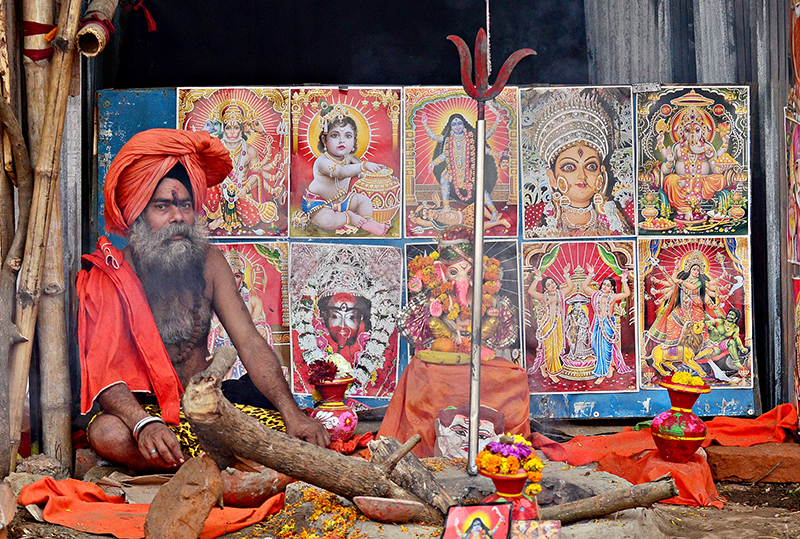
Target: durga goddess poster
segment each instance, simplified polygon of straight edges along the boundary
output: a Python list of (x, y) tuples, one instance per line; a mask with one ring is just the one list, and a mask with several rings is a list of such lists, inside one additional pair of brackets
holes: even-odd
[(398, 331), (395, 314), (400, 310), (402, 291), (402, 254), (399, 248), (382, 246), (308, 243), (291, 243), (290, 248), (290, 283), (289, 287), (292, 354), (292, 385), (294, 393), (309, 394), (314, 389), (308, 380), (310, 363), (326, 359), (332, 354), (340, 354), (350, 365), (350, 374), (355, 380), (348, 390), (348, 395), (371, 397), (390, 397), (394, 391), (398, 375)]
[(477, 148), (476, 131), (477, 103), (466, 95), (461, 88), (409, 87), (404, 89), (405, 111), (405, 212), (407, 237), (425, 237), (436, 236), (445, 229), (459, 225), (473, 226), (476, 211), (484, 217), (485, 236), (515, 237), (517, 233), (518, 175), (517, 107), (517, 89), (509, 87), (503, 90), (498, 97), (486, 104), (486, 141), (484, 165), (485, 204), (483, 208), (475, 209), (476, 152)]
[(299, 238), (322, 237), (399, 238), (401, 229), (400, 202), (401, 183), (400, 118), (402, 102), (400, 88), (349, 88), (345, 90), (334, 88), (292, 89), (292, 154), (290, 198), (291, 214), (290, 236)]
[(529, 242), (523, 243), (523, 263), (525, 311), (526, 365), (531, 393), (567, 393), (637, 391), (635, 299), (633, 295), (634, 241), (609, 241)]
[[(290, 356), (288, 325), (288, 242), (263, 243), (219, 243), (215, 244), (223, 253), (230, 267), (240, 294), (259, 334), (266, 340), (277, 356), (287, 379), (289, 374)], [(218, 346), (232, 345), (230, 338), (215, 313), (212, 317), (208, 340), (208, 346), (210, 353)], [(247, 372), (238, 358), (229, 374), (230, 379), (238, 379)]]
[(286, 237), (288, 233), (287, 192), (289, 165), (289, 90), (277, 88), (178, 88), (178, 128), (195, 131), (205, 130), (222, 141), (230, 155), (233, 169), (221, 184), (208, 189), (203, 209), (212, 236), (263, 237)]
[(640, 268), (638, 281), (641, 323), (640, 351), (643, 389), (656, 388), (658, 381), (677, 371), (685, 371), (702, 378), (713, 387), (752, 387), (753, 361), (749, 249), (748, 238), (732, 238), (672, 239), (640, 239), (638, 244)]

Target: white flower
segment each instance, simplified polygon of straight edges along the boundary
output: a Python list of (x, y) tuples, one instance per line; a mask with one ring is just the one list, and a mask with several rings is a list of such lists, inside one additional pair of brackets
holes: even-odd
[(308, 350), (317, 348), (317, 341), (315, 336), (310, 333), (305, 334), (299, 337), (298, 342), (301, 348)]
[(382, 355), (386, 347), (380, 344), (374, 340), (371, 340), (366, 343), (365, 352), (371, 355)]
[(334, 353), (329, 355), (325, 359), (329, 360), (333, 362), (337, 369), (336, 373), (335, 378), (345, 378), (350, 376), (351, 366), (347, 359), (344, 358), (340, 353)]

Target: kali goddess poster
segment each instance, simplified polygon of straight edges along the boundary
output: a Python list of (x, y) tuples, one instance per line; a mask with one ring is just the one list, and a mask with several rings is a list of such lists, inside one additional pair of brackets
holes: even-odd
[(230, 156), (233, 168), (222, 183), (207, 190), (203, 211), (212, 236), (260, 237), (273, 236), (286, 237), (288, 232), (287, 201), (289, 162), (289, 89), (271, 88), (179, 88), (178, 93), (178, 128), (195, 131), (205, 130), (222, 141)]
[(523, 264), (525, 313), (526, 363), (531, 393), (565, 393), (637, 391), (635, 298), (633, 289), (634, 241), (615, 241), (523, 242)]
[(659, 92), (637, 94), (637, 151), (639, 212), (638, 223), (639, 234), (653, 236), (678, 235), (745, 235), (749, 232), (750, 178), (750, 108), (748, 87), (663, 87)]
[[(288, 242), (245, 243), (218, 243), (214, 246), (222, 251), (230, 267), (240, 294), (258, 332), (267, 342), (276, 354), (287, 378), (289, 373), (290, 361), (290, 352), (288, 326)], [(211, 353), (217, 346), (234, 345), (215, 313), (212, 317), (208, 340), (208, 348)], [(229, 374), (230, 378), (237, 379), (244, 375), (246, 371), (238, 358)]]
[(630, 87), (586, 87), (582, 88), (526, 88), (520, 90), (522, 166), (523, 232), (524, 238), (550, 238), (628, 236), (633, 235), (635, 214), (632, 103)]
[(348, 396), (391, 397), (397, 382), (398, 372), (398, 334), (396, 315), (400, 308), (402, 289), (402, 254), (399, 248), (365, 245), (291, 243), (290, 248), (290, 311), (292, 354), (292, 386), (295, 393), (310, 394), (314, 387), (308, 383), (309, 365), (334, 353), (342, 355), (350, 364), (350, 374), (355, 380), (348, 391)]
[(478, 144), (476, 137), (477, 102), (466, 95), (461, 88), (409, 87), (404, 89), (405, 103), (405, 201), (406, 233), (408, 237), (437, 236), (442, 230), (461, 224), (473, 226), (476, 210), (484, 219), (485, 236), (517, 236), (518, 172), (517, 112), (517, 88), (505, 88), (495, 100), (487, 102), (485, 113), (486, 122), (484, 176), (485, 203), (483, 208), (475, 209), (475, 185)]
[(689, 239), (640, 239), (638, 244), (640, 267), (638, 278), (641, 324), (640, 350), (643, 388), (656, 388), (659, 381), (677, 371), (686, 371), (701, 377), (712, 387), (752, 388), (753, 360), (749, 250), (747, 237)]
[(401, 143), (400, 132), (401, 96), (399, 88), (349, 88), (345, 90), (334, 88), (294, 88), (292, 92), (292, 120), (291, 211), (291, 236), (298, 238), (322, 237), (399, 238), (401, 229), (400, 199), (401, 193)]

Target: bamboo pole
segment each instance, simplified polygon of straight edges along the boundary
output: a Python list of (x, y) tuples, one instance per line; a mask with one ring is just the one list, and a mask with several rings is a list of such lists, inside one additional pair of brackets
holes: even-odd
[(16, 322), (20, 332), (28, 341), (14, 345), (9, 361), (10, 377), (9, 389), (10, 399), (10, 421), (12, 441), (12, 470), (16, 463), (16, 450), (18, 446), (24, 406), (24, 398), (30, 364), (32, 341), (38, 309), (45, 251), (54, 198), (53, 194), (58, 187), (61, 142), (75, 50), (74, 40), (80, 15), (81, 0), (71, 0), (63, 5), (58, 26), (59, 30), (53, 42), (54, 54), (48, 99), (47, 113), (43, 127), (42, 144), (35, 169), (33, 201), (17, 296)]
[[(14, 157), (14, 163), (18, 176), (18, 186), (17, 195), (19, 209), (16, 228), (13, 233), (13, 238), (0, 266), (0, 478), (8, 475), (12, 452), (10, 439), (9, 372), (8, 363), (10, 349), (23, 339), (17, 326), (13, 323), (17, 277), (22, 261), (29, 220), (33, 188), (33, 182), (29, 157), (20, 126), (11, 107), (4, 99), (0, 99), (0, 122), (11, 143), (11, 151)], [(10, 197), (0, 196), (0, 215), (15, 216), (14, 208), (13, 189), (8, 185)], [(0, 220), (0, 227), (8, 226), (7, 220)], [(7, 186), (8, 181), (2, 183)]]
[[(2, 43), (0, 47), (0, 75), (2, 79), (2, 85), (3, 95), (11, 105), (16, 118), (21, 118), (20, 80), (19, 40), (17, 32), (17, 7), (14, 0), (0, 0), (0, 32), (2, 32)], [(16, 184), (16, 176), (14, 175), (12, 145), (8, 137), (8, 133), (3, 133), (3, 153), (1, 154), (6, 175)]]
[(112, 25), (111, 21), (117, 8), (118, 0), (93, 0), (89, 5), (83, 17), (84, 20), (95, 18), (95, 20), (86, 23), (78, 30), (77, 37), (77, 48), (85, 57), (94, 57), (104, 50), (109, 37), (109, 32), (106, 25)]
[(42, 420), (43, 453), (57, 459), (69, 471), (72, 467), (71, 419), (71, 387), (69, 373), (69, 360), (67, 346), (66, 306), (63, 258), (63, 239), (60, 189), (55, 189), (53, 193), (53, 209), (50, 219), (46, 253), (42, 279), (43, 284), (37, 320), (38, 325), (37, 334), (39, 349), (40, 378), (41, 384), (40, 397)]
[[(23, 61), (26, 83), (28, 132), (28, 145), (32, 163), (37, 161), (43, 124), (46, 112), (48, 84), (51, 60), (47, 58), (36, 61), (25, 55)], [(23, 21), (49, 25), (53, 25), (53, 3), (49, 0), (24, 0), (22, 4)], [(23, 49), (32, 50), (41, 50), (50, 48), (51, 44), (46, 40), (44, 34), (24, 36), (23, 41)]]

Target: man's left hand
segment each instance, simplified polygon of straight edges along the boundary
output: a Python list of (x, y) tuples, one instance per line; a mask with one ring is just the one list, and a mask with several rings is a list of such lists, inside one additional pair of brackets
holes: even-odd
[(328, 432), (320, 422), (303, 414), (300, 414), (292, 419), (284, 418), (286, 425), (286, 433), (289, 435), (321, 447), (328, 447), (330, 444), (330, 437)]

